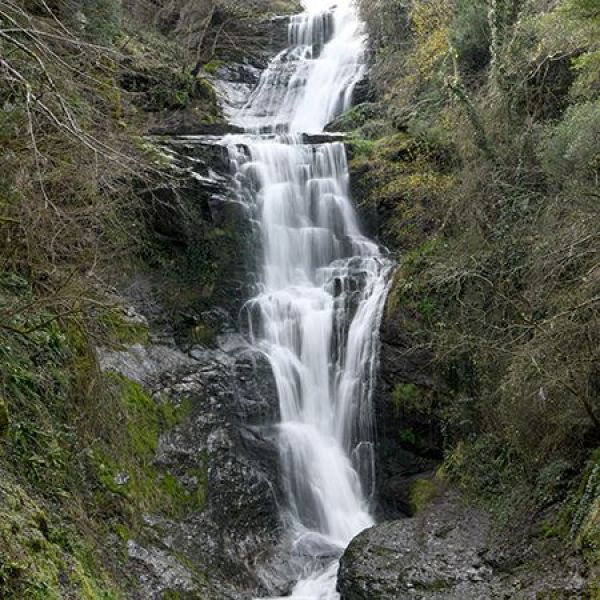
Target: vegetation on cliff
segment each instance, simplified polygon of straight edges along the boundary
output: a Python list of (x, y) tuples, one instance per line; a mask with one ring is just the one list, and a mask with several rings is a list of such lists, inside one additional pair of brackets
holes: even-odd
[[(445, 452), (443, 472), (479, 498), (493, 502), (505, 518), (527, 507), (545, 516), (542, 535), (563, 538), (585, 552), (591, 565), (600, 565), (600, 262), (599, 178), (600, 174), (600, 13), (597, 0), (361, 0), (373, 47), (375, 96), (342, 117), (337, 125), (350, 132), (357, 192), (380, 237), (401, 259), (387, 314), (413, 337), (412, 351), (427, 349), (434, 357), (434, 386), (398, 380), (392, 399), (396, 412), (435, 424), (430, 434)], [(0, 596), (7, 599), (122, 598), (130, 583), (122, 568), (126, 544), (146, 510), (174, 516), (203, 508), (204, 473), (194, 474), (200, 483), (193, 494), (151, 465), (159, 435), (184, 417), (186, 409), (153, 399), (134, 381), (100, 373), (94, 347), (148, 342), (148, 327), (124, 315), (110, 287), (114, 275), (139, 267), (194, 279), (187, 299), (174, 298), (175, 304), (211, 297), (224, 261), (232, 258), (232, 232), (196, 227), (204, 243), (188, 245), (183, 261), (154, 226), (180, 206), (159, 192), (178, 188), (182, 183), (165, 169), (166, 159), (143, 135), (181, 118), (202, 126), (223, 122), (209, 77), (225, 62), (259, 51), (263, 42), (249, 27), (256, 17), (299, 10), (296, 0), (0, 0), (0, 544)], [(410, 500), (418, 509), (436, 489), (417, 482)], [(420, 448), (422, 432), (404, 428), (397, 433), (406, 447)], [(201, 336), (212, 334), (195, 322)]]
[[(0, 597), (10, 599), (127, 598), (131, 575), (123, 571), (126, 544), (148, 510), (172, 517), (203, 509), (205, 472), (189, 474), (199, 484), (193, 493), (181, 486), (178, 480), (158, 472), (152, 462), (160, 434), (178, 423), (188, 409), (149, 396), (136, 382), (99, 372), (96, 348), (148, 343), (148, 326), (124, 312), (112, 286), (117, 279), (136, 269), (187, 273), (185, 263), (157, 232), (155, 223), (182, 210), (178, 190), (183, 184), (160, 151), (144, 137), (150, 129), (181, 115), (194, 124), (215, 124), (223, 120), (210, 80), (210, 63), (261, 46), (248, 24), (278, 11), (298, 8), (294, 2), (261, 0), (254, 2), (148, 2), (140, 0), (0, 0), (0, 341)], [(208, 236), (194, 270), (194, 285), (188, 295), (203, 296), (212, 285), (224, 253), (223, 234), (203, 228), (196, 234)]]
[[(434, 356), (434, 386), (429, 388), (398, 380), (397, 409), (407, 415), (430, 415), (446, 457), (443, 473), (463, 483), (468, 490), (495, 502), (503, 512), (527, 506), (537, 510), (562, 501), (565, 508), (553, 531), (588, 548), (597, 547), (597, 450), (600, 438), (600, 222), (598, 207), (600, 167), (600, 12), (596, 0), (466, 2), (461, 0), (363, 1), (361, 6), (373, 40), (375, 98), (344, 117), (340, 123), (354, 138), (353, 167), (364, 210), (372, 218), (383, 241), (399, 254), (401, 263), (389, 305), (388, 319), (400, 321), (413, 340), (412, 352), (426, 347)], [(400, 393), (410, 384), (411, 394)]]

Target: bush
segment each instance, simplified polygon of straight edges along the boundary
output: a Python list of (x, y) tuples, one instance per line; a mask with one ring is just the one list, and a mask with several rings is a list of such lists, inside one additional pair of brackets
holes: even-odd
[(564, 117), (557, 123), (544, 126), (539, 145), (540, 158), (546, 174), (549, 179), (559, 186), (573, 182), (573, 177), (580, 179), (583, 185), (594, 185), (597, 181), (600, 174), (600, 101), (571, 105), (565, 113)]
[[(457, 478), (483, 494), (476, 480), (485, 481), (486, 497), (493, 497), (493, 488), (510, 495), (502, 480), (534, 489), (539, 473), (551, 474), (569, 462), (576, 473), (600, 439), (600, 307), (598, 277), (600, 224), (597, 187), (600, 176), (600, 111), (597, 61), (600, 20), (596, 0), (568, 0), (554, 3), (524, 2), (488, 2), (447, 1), (400, 3), (386, 0), (364, 8), (378, 51), (374, 77), (385, 101), (388, 124), (399, 132), (361, 144), (352, 163), (364, 207), (376, 207), (383, 243), (402, 254), (402, 265), (390, 297), (394, 307), (390, 318), (402, 319), (402, 331), (411, 337), (415, 348), (434, 348), (436, 377), (431, 416), (444, 433), (448, 459)], [(412, 390), (398, 387), (391, 396), (397, 407), (412, 402)], [(397, 23), (380, 22), (382, 17), (401, 7), (404, 12)], [(429, 239), (436, 242), (424, 253)]]
[(453, 47), (457, 54), (461, 68), (468, 74), (480, 72), (488, 66), (491, 57), (490, 46), (491, 37), (488, 18), (488, 3), (481, 1), (459, 0), (456, 5), (454, 18), (451, 28), (450, 38)]

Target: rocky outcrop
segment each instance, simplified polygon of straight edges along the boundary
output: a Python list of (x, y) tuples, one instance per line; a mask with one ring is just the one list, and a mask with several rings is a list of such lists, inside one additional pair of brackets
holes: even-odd
[(364, 532), (353, 541), (342, 558), (339, 575), (338, 586), (344, 600), (468, 600), (499, 599), (532, 600), (542, 598), (583, 599), (586, 582), (581, 561), (573, 557), (565, 557), (559, 544), (552, 552), (550, 540), (543, 540), (543, 548), (531, 548), (509, 567), (497, 558), (498, 541), (491, 538), (490, 519), (486, 513), (463, 503), (457, 494), (447, 490), (417, 517), (384, 523)]
[[(153, 235), (156, 267), (154, 286), (144, 282), (134, 282), (142, 287), (131, 301), (144, 307), (143, 313), (153, 312), (148, 303), (153, 298), (162, 299), (162, 306), (169, 305), (172, 313), (168, 319), (175, 328), (178, 343), (193, 345), (194, 337), (212, 338), (220, 323), (206, 323), (200, 313), (206, 316), (217, 307), (226, 312), (229, 329), (234, 329), (241, 306), (251, 294), (254, 266), (251, 249), (253, 242), (252, 226), (247, 207), (238, 201), (229, 169), (228, 154), (218, 135), (151, 138), (152, 143), (171, 168), (172, 180), (155, 182), (140, 181), (140, 195), (149, 209), (146, 218)], [(134, 291), (131, 281), (124, 281), (128, 296)], [(173, 280), (169, 282), (165, 281), (165, 275), (171, 275)], [(171, 265), (170, 271), (163, 265)]]
[[(379, 516), (385, 518), (411, 515), (409, 489), (414, 481), (426, 476), (436, 469), (442, 460), (440, 426), (435, 410), (435, 394), (439, 392), (434, 384), (433, 352), (414, 334), (419, 328), (420, 315), (416, 314), (415, 307), (407, 306), (396, 289), (402, 285), (402, 257), (401, 253), (397, 256), (398, 270), (387, 304), (381, 327), (381, 350), (377, 386), (373, 397), (376, 434), (377, 495)], [(368, 199), (380, 182), (367, 172), (375, 168), (367, 162), (353, 161), (353, 153), (359, 151), (352, 141), (355, 134), (348, 136), (352, 193), (361, 218), (371, 237), (376, 239), (385, 247), (394, 247), (387, 226), (390, 215), (384, 213)], [(369, 101), (354, 107), (331, 124), (328, 131), (353, 132), (377, 123), (382, 109), (381, 104)]]
[(253, 236), (246, 208), (237, 201), (229, 172), (227, 151), (217, 136), (156, 138), (152, 140), (170, 166), (174, 177), (170, 185), (147, 186), (139, 192), (153, 208), (151, 224), (163, 258), (177, 275), (163, 268), (122, 281), (120, 296), (135, 307), (124, 312), (149, 327), (149, 342), (98, 351), (100, 367), (140, 384), (159, 404), (167, 403), (185, 414), (182, 421), (161, 436), (153, 463), (163, 481), (171, 481), (176, 493), (185, 493), (185, 510), (180, 514), (149, 513), (143, 516), (143, 527), (127, 542), (128, 572), (134, 574), (138, 587), (130, 596), (141, 600), (162, 598), (168, 593), (216, 600), (246, 598), (268, 594), (257, 573), (270, 561), (280, 537), (278, 457), (273, 425), (278, 421), (278, 401), (271, 369), (261, 354), (251, 349), (238, 330), (238, 312), (252, 291), (252, 265), (248, 248)]
[(216, 341), (223, 348), (211, 349), (197, 346), (185, 354), (174, 346), (156, 345), (143, 349), (139, 346), (115, 352), (101, 351), (101, 364), (105, 368), (139, 382), (160, 402), (187, 406), (185, 419), (161, 437), (154, 463), (162, 477), (169, 477), (197, 500), (178, 518), (162, 514), (145, 514), (143, 528), (128, 542), (129, 570), (136, 575), (140, 587), (131, 597), (143, 599), (162, 598), (166, 592), (199, 594), (208, 599), (239, 598), (266, 593), (256, 576), (257, 566), (268, 561), (280, 534), (280, 523), (277, 508), (281, 493), (278, 487), (278, 457), (272, 427), (278, 415), (276, 391), (269, 365), (242, 342), (234, 345), (229, 334)]
[(377, 439), (376, 452), (378, 500), (381, 516), (389, 518), (400, 514), (408, 517), (411, 513), (409, 494), (412, 483), (436, 469), (440, 462), (439, 443), (436, 424), (431, 420), (431, 414), (428, 410), (432, 385), (431, 356), (428, 350), (418, 348), (416, 343), (403, 328), (404, 319), (401, 315), (403, 307), (391, 312), (389, 308), (382, 324), (381, 337), (380, 372), (376, 392), (374, 396)]

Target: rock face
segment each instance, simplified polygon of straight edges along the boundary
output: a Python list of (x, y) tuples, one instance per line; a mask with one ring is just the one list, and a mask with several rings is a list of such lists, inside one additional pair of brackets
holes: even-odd
[[(188, 309), (207, 313), (217, 307), (224, 310), (230, 323), (235, 323), (242, 303), (252, 295), (252, 273), (254, 269), (253, 234), (247, 207), (238, 202), (229, 169), (227, 150), (221, 142), (222, 137), (210, 135), (152, 138), (173, 173), (173, 180), (155, 185), (140, 182), (140, 194), (145, 203), (152, 208), (148, 212), (155, 245), (163, 261), (174, 264), (172, 271), (179, 279), (176, 294), (184, 296), (179, 315), (174, 319), (181, 334), (176, 337), (178, 342), (189, 336), (190, 331), (202, 326), (207, 334), (219, 328), (209, 323), (203, 324)], [(135, 301), (144, 305), (144, 311), (152, 310), (148, 305), (149, 296), (159, 294), (164, 285), (159, 282), (158, 289), (141, 291)], [(198, 299), (193, 308), (188, 305), (191, 291)]]
[[(391, 292), (381, 326), (381, 346), (377, 386), (373, 398), (375, 413), (378, 517), (392, 518), (411, 515), (409, 492), (413, 481), (431, 474), (438, 467), (442, 459), (440, 424), (436, 420), (433, 408), (434, 398), (433, 356), (430, 349), (421, 347), (413, 334), (419, 318)], [(350, 159), (351, 185), (354, 199), (361, 213), (361, 219), (370, 231), (370, 235), (386, 246), (386, 216), (375, 212), (365, 199), (371, 192), (372, 179), (364, 176), (363, 167)], [(329, 130), (351, 131), (364, 124), (377, 121), (381, 108), (377, 103), (366, 102), (334, 121)], [(402, 257), (397, 261), (401, 265)]]
[(411, 337), (402, 330), (403, 319), (398, 317), (403, 308), (392, 313), (388, 310), (382, 325), (381, 340), (380, 370), (378, 384), (374, 397), (377, 435), (377, 485), (380, 514), (388, 518), (400, 515), (410, 516), (411, 510), (408, 496), (413, 481), (436, 469), (440, 458), (437, 446), (436, 428), (427, 412), (418, 406), (419, 402), (426, 403), (432, 386), (431, 357), (428, 351), (418, 349)]
[(339, 575), (338, 586), (344, 600), (466, 600), (562, 598), (575, 600), (584, 596), (585, 581), (579, 561), (564, 556), (561, 552), (553, 554), (546, 549), (541, 560), (533, 549), (510, 569), (496, 560), (496, 554), (490, 550), (490, 519), (483, 511), (464, 505), (456, 493), (446, 491), (417, 517), (384, 523), (364, 532), (353, 541), (342, 558)]
[[(141, 181), (139, 193), (150, 208), (150, 225), (161, 265), (156, 270), (122, 282), (119, 295), (135, 308), (130, 312), (143, 315), (150, 332), (149, 343), (98, 351), (100, 367), (138, 383), (160, 404), (173, 405), (184, 418), (162, 435), (152, 464), (162, 481), (170, 481), (185, 494), (186, 502), (181, 514), (143, 514), (143, 526), (127, 540), (128, 569), (139, 585), (128, 597), (141, 600), (161, 599), (165, 597), (242, 600), (271, 595), (272, 588), (289, 590), (279, 546), (281, 535), (278, 449), (275, 428), (279, 415), (278, 398), (271, 368), (262, 355), (249, 347), (238, 327), (241, 306), (252, 294), (254, 262), (253, 232), (247, 208), (237, 200), (229, 168), (227, 152), (220, 136), (236, 132), (227, 125), (197, 123), (181, 110), (161, 113), (151, 140), (171, 169), (174, 178), (165, 184)], [(216, 89), (228, 94), (223, 100), (226, 110), (235, 108), (256, 84), (268, 57), (287, 41), (285, 19), (256, 23), (254, 33), (267, 41), (260, 55), (245, 62), (220, 66), (213, 77)], [(127, 473), (117, 474), (126, 483)]]
[[(278, 419), (278, 399), (270, 366), (260, 354), (250, 348), (237, 329), (239, 308), (251, 294), (253, 264), (249, 258), (252, 230), (245, 207), (237, 202), (228, 168), (227, 153), (217, 136), (163, 137), (157, 143), (172, 169), (177, 185), (141, 190), (149, 202), (156, 202), (152, 225), (173, 268), (184, 272), (183, 282), (165, 280), (165, 272), (125, 282), (120, 294), (136, 307), (128, 312), (141, 317), (150, 330), (150, 342), (113, 350), (98, 350), (100, 366), (138, 383), (158, 402), (184, 408), (185, 419), (162, 436), (152, 464), (162, 476), (194, 500), (181, 515), (145, 514), (143, 527), (128, 543), (128, 571), (134, 574), (139, 586), (130, 596), (142, 600), (163, 598), (167, 594), (209, 600), (242, 599), (269, 594), (257, 574), (270, 561), (280, 537), (278, 455), (274, 426)], [(180, 293), (180, 284), (190, 289)]]
[[(154, 464), (164, 476), (173, 478), (197, 499), (196, 506), (177, 519), (161, 515), (145, 514), (143, 530), (128, 542), (129, 570), (137, 575), (140, 587), (131, 597), (142, 599), (162, 598), (165, 593), (195, 593), (206, 599), (243, 598), (266, 592), (256, 577), (256, 567), (268, 560), (280, 534), (280, 525), (277, 506), (282, 492), (278, 489), (278, 455), (272, 428), (277, 416), (277, 397), (269, 365), (242, 344), (227, 352), (196, 347), (188, 355), (170, 346), (131, 347), (128, 351), (101, 352), (101, 364), (107, 369), (143, 383), (154, 397), (175, 406), (187, 405), (189, 414), (183, 422), (161, 437)], [(224, 338), (223, 346), (232, 343)]]

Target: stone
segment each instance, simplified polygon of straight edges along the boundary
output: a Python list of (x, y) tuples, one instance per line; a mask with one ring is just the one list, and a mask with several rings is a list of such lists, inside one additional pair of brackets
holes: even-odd
[(102, 348), (97, 349), (97, 354), (100, 366), (103, 371), (111, 371), (143, 385), (148, 385), (161, 377), (164, 373), (177, 370), (193, 363), (191, 359), (178, 349), (165, 345), (155, 345), (145, 346), (141, 344), (135, 344), (123, 351), (115, 351)]
[(551, 556), (547, 551), (531, 554), (524, 553), (508, 568), (502, 568), (488, 559), (490, 545), (512, 544), (510, 538), (504, 541), (494, 536), (489, 515), (482, 510), (465, 504), (457, 492), (451, 489), (447, 489), (414, 518), (383, 522), (357, 536), (351, 543), (341, 560), (337, 586), (343, 600), (474, 600), (508, 598), (523, 600), (554, 597), (575, 600), (584, 598), (580, 561)]
[(168, 120), (164, 119), (161, 123), (150, 128), (148, 133), (151, 135), (172, 137), (173, 136), (202, 136), (206, 135), (223, 136), (230, 134), (242, 133), (242, 129), (233, 125), (225, 123), (206, 123), (189, 118), (189, 113), (179, 112), (172, 114)]
[[(129, 568), (136, 576), (140, 586), (134, 600), (161, 598), (167, 591), (199, 595), (207, 600), (243, 597), (235, 595), (243, 591), (250, 597), (269, 595), (256, 573), (270, 560), (282, 532), (278, 508), (284, 494), (279, 487), (279, 465), (274, 420), (277, 414), (276, 388), (268, 362), (240, 347), (242, 337), (231, 337), (226, 344), (231, 353), (218, 349), (196, 348), (191, 351), (193, 358), (175, 348), (133, 347), (126, 352), (104, 354), (103, 366), (136, 376), (154, 398), (174, 406), (187, 406), (185, 418), (172, 429), (161, 436), (153, 463), (159, 474), (176, 479), (197, 500), (185, 513), (175, 518), (158, 515), (145, 515), (143, 529), (129, 545)], [(114, 483), (125, 486), (125, 474), (119, 473)], [(167, 359), (167, 364), (153, 361), (153, 357)]]
[(140, 572), (138, 576), (141, 588), (148, 590), (147, 599), (162, 598), (166, 592), (192, 592), (197, 590), (197, 585), (194, 579), (194, 574), (166, 551), (154, 548), (150, 549), (145, 548), (133, 540), (129, 540), (127, 547), (128, 555), (132, 565), (136, 565)]

